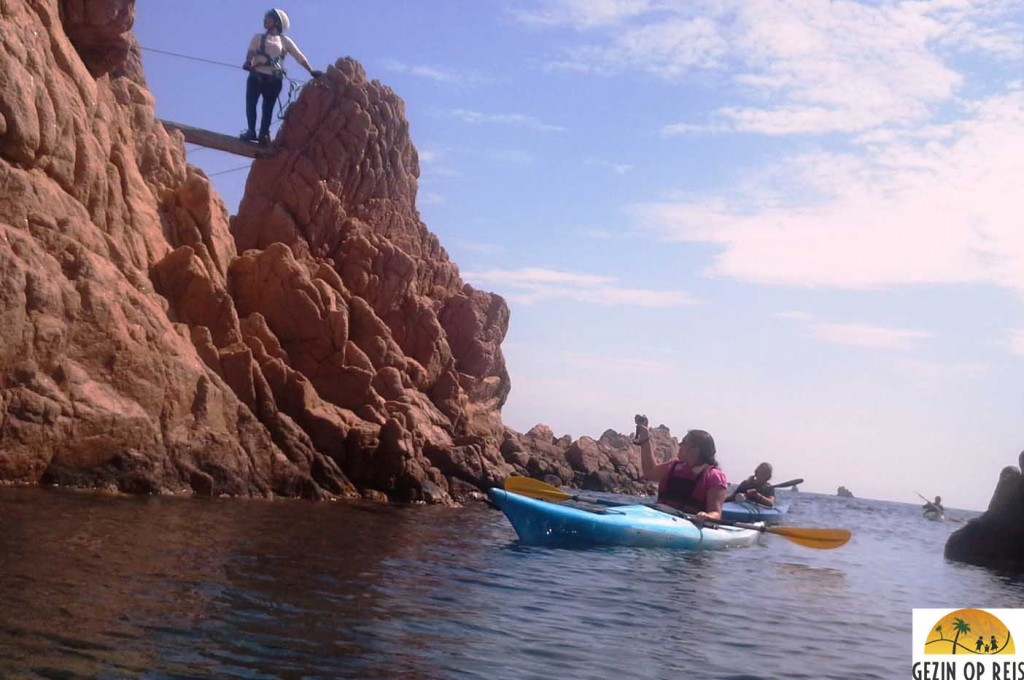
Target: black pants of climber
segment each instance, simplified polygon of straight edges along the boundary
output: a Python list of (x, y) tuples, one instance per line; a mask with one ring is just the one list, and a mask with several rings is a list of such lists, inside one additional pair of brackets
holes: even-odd
[(273, 113), (273, 108), (282, 89), (283, 78), (251, 71), (247, 79), (246, 92), (246, 110), (249, 135), (255, 136), (256, 114), (256, 108), (257, 100), (263, 96), (259, 137), (268, 139)]

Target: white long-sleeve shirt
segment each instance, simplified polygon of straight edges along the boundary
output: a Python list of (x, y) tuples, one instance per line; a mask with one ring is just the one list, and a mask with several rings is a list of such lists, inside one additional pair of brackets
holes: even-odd
[(259, 52), (262, 39), (266, 35), (264, 51), (271, 58), (280, 57), (282, 66), (284, 57), (289, 53), (302, 65), (308, 68), (308, 61), (292, 39), (286, 36), (272, 34), (256, 33), (250, 42), (247, 56), (255, 72), (273, 75), (278, 72), (273, 66), (268, 58)]

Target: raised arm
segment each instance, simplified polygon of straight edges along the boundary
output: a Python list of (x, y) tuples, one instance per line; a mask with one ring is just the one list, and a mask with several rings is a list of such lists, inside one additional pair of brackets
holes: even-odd
[(670, 462), (660, 463), (655, 462), (646, 416), (635, 416), (636, 430), (634, 441), (640, 448), (642, 472), (647, 479), (656, 482), (660, 482), (670, 466)]

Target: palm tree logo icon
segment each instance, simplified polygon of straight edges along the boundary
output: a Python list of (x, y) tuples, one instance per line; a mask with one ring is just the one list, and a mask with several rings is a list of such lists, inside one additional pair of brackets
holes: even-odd
[(984, 610), (976, 609), (961, 609), (945, 615), (932, 626), (924, 645), (924, 653), (945, 655), (954, 654), (1007, 654), (1011, 655), (1015, 654), (1014, 642), (1008, 629), (999, 618)]

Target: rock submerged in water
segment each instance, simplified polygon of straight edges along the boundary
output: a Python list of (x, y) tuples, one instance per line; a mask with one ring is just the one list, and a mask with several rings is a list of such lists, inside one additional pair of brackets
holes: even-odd
[[(987, 509), (980, 517), (971, 520), (948, 537), (944, 552), (946, 558), (965, 563), (1016, 573), (1024, 573), (1024, 482), (1019, 468), (1008, 466), (1002, 470), (994, 492)], [(1024, 452), (1020, 456), (1024, 464)]]
[(1024, 572), (1024, 518), (1005, 518), (986, 515), (973, 519), (952, 534), (947, 541), (944, 552), (945, 557), (952, 560), (989, 568), (1018, 573)]

